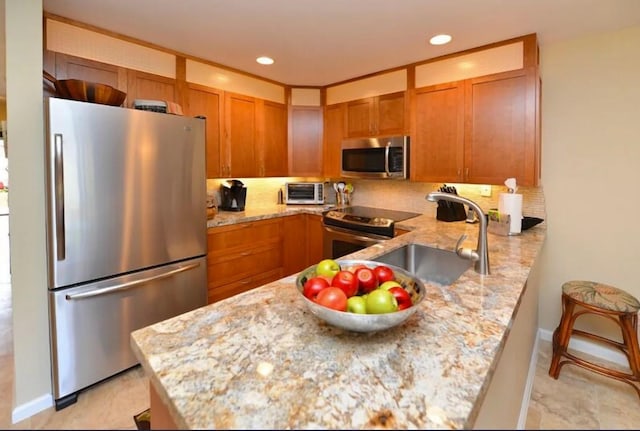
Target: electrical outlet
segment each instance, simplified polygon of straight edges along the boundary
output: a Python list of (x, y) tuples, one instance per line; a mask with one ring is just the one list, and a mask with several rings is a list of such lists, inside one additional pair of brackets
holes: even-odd
[(480, 185), (480, 195), (486, 197), (492, 196), (491, 195), (491, 189), (492, 191), (491, 185)]

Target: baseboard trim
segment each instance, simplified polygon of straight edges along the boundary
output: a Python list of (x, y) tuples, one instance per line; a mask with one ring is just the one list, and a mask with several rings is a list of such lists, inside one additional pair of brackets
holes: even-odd
[(526, 429), (526, 423), (531, 396), (536, 373), (537, 361), (539, 349), (539, 341), (541, 337), (540, 329), (537, 330), (535, 341), (530, 360), (527, 378), (520, 412), (518, 420), (517, 429), (520, 430)]
[[(572, 337), (569, 343), (569, 348), (573, 349), (580, 352), (585, 353), (600, 359), (606, 360), (613, 363), (628, 367), (629, 363), (627, 357), (620, 351), (613, 348), (609, 348), (599, 343)], [(540, 339), (552, 342), (553, 331), (545, 330), (540, 328), (538, 332)]]
[(18, 406), (13, 409), (12, 414), (12, 423), (14, 424), (30, 417), (41, 411), (53, 406), (53, 398), (52, 394), (46, 394), (32, 400)]

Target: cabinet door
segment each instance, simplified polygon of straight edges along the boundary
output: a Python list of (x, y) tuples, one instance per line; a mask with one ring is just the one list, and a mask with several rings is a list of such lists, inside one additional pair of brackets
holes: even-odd
[(402, 135), (406, 133), (405, 122), (405, 96), (404, 92), (396, 93), (378, 96), (376, 99), (375, 114), (375, 120), (373, 123), (373, 129), (372, 133), (379, 136), (390, 135)]
[(289, 160), (290, 169), (289, 176), (321, 176), (323, 171), (322, 121), (322, 107), (292, 106), (291, 112)]
[(225, 92), (225, 100), (224, 115), (225, 119), (224, 138), (221, 148), (221, 157), (224, 168), (221, 176), (228, 177), (232, 176), (239, 177), (258, 177), (258, 155), (256, 149), (257, 136), (256, 119), (256, 100), (252, 97)]
[(463, 81), (426, 87), (415, 90), (414, 105), (414, 131), (410, 149), (411, 165), (411, 179), (415, 181), (432, 182), (458, 182), (462, 180), (462, 176), (464, 149), (464, 88)]
[(307, 244), (306, 217), (305, 213), (297, 215), (284, 217), (283, 263), (285, 276), (299, 272), (307, 267)]
[(374, 106), (375, 103), (374, 98), (367, 98), (353, 101), (347, 102), (347, 108), (346, 137), (348, 138), (367, 137), (373, 134), (373, 128)]
[(521, 70), (467, 80), (466, 86), (465, 165), (465, 181), (470, 183), (491, 184), (502, 184), (508, 177), (516, 177), (518, 184), (534, 185), (536, 181), (535, 177), (536, 143), (536, 124), (535, 77), (528, 76), (525, 70)]
[(288, 135), (287, 122), (287, 118), (288, 114), (286, 105), (268, 101), (262, 101), (262, 119), (261, 123), (263, 128), (262, 133), (263, 139), (260, 148), (260, 164), (259, 175), (266, 177), (282, 177), (288, 175), (288, 147), (287, 139)]
[(105, 84), (124, 91), (126, 90), (126, 77), (124, 73), (118, 66), (59, 53), (55, 53), (55, 75), (57, 79), (78, 79), (98, 83)]
[(206, 164), (207, 178), (216, 178), (220, 177), (220, 145), (222, 108), (223, 98), (222, 92), (217, 90), (195, 84), (188, 84), (187, 105), (184, 110), (187, 116), (202, 116), (206, 117)]
[(333, 104), (325, 107), (324, 124), (324, 147), (323, 158), (324, 176), (333, 178), (341, 176), (341, 144), (344, 137), (344, 129), (345, 113), (344, 104)]
[(307, 260), (306, 267), (317, 263), (323, 259), (323, 234), (322, 215), (306, 214), (307, 224), (307, 230), (306, 234), (307, 240)]
[[(55, 72), (51, 73), (58, 79), (78, 79), (108, 85), (127, 93), (127, 75), (126, 69), (113, 65), (64, 54), (47, 51), (53, 55), (55, 66)], [(128, 101), (133, 99), (127, 94), (127, 98), (124, 103), (124, 107), (128, 105)], [(49, 91), (48, 95), (54, 95), (56, 91)], [(51, 55), (46, 55), (45, 57), (51, 57)], [(49, 87), (45, 87), (49, 90)]]
[(128, 70), (127, 87), (127, 107), (133, 107), (133, 102), (137, 99), (161, 100), (163, 101), (176, 102), (176, 80), (174, 79), (134, 70)]

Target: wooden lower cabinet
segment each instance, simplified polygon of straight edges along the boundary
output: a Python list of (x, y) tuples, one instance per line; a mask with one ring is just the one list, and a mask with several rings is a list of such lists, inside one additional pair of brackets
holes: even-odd
[(299, 214), (285, 217), (285, 224), (283, 245), (284, 265), (285, 275), (293, 274), (307, 267), (307, 244), (306, 225), (307, 221), (306, 214)]
[(308, 214), (306, 215), (307, 221), (306, 231), (307, 239), (307, 266), (309, 266), (317, 263), (323, 259), (323, 234), (322, 215)]
[(208, 280), (208, 303), (212, 303), (296, 273), (322, 260), (322, 216), (314, 214), (298, 214), (272, 219), (208, 228), (207, 276)]
[(407, 233), (411, 231), (402, 229), (399, 228), (395, 228), (394, 231), (394, 237), (396, 237)]
[(212, 303), (281, 278), (283, 274), (283, 218), (272, 219), (217, 227), (208, 229), (208, 269), (207, 273), (208, 281), (208, 302)]

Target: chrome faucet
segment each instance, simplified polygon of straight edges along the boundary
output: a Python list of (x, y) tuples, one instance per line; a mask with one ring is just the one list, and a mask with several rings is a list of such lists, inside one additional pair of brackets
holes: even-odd
[(443, 200), (464, 204), (475, 211), (479, 221), (479, 230), (477, 246), (476, 250), (461, 247), (462, 242), (466, 239), (466, 235), (462, 235), (456, 245), (456, 254), (462, 258), (475, 261), (474, 267), (475, 271), (483, 275), (487, 275), (490, 273), (487, 237), (487, 219), (481, 207), (475, 202), (463, 197), (454, 194), (441, 192), (431, 192), (426, 197), (427, 201), (435, 202)]

